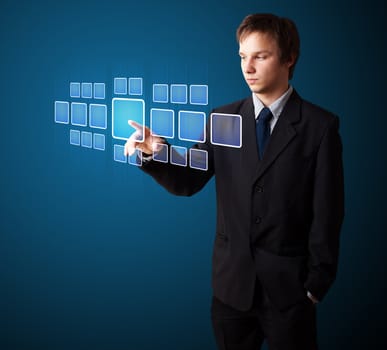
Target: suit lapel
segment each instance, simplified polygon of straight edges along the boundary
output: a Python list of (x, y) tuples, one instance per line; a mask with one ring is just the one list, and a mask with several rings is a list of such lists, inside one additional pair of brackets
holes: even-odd
[(271, 135), (262, 160), (259, 162), (254, 175), (254, 182), (264, 174), (264, 173), (276, 159), (296, 135), (296, 130), (292, 124), (298, 121), (300, 117), (300, 110), (301, 100), (298, 94), (294, 91), (287, 102)]
[(253, 103), (252, 98), (247, 98), (243, 104), (239, 112), (242, 117), (242, 142), (241, 155), (242, 159), (241, 164), (243, 164), (244, 171), (246, 175), (250, 178), (256, 171), (259, 160), (256, 138), (255, 123), (254, 107)]

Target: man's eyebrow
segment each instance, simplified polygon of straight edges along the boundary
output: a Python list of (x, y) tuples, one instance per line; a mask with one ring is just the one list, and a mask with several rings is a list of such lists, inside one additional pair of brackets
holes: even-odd
[[(269, 54), (272, 52), (268, 50), (262, 50), (258, 51), (255, 51), (249, 54), (253, 55), (266, 53)], [(239, 50), (239, 55), (247, 55), (244, 52), (240, 51)]]

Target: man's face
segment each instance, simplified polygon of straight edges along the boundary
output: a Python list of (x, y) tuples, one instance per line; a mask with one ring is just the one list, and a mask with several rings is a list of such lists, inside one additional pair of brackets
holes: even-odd
[(288, 86), (289, 67), (291, 66), (291, 62), (281, 63), (280, 58), (280, 51), (276, 42), (268, 33), (252, 32), (244, 37), (240, 42), (240, 48), (239, 52), (241, 59), (241, 66), (244, 77), (252, 92), (261, 95), (277, 97), (284, 93)]

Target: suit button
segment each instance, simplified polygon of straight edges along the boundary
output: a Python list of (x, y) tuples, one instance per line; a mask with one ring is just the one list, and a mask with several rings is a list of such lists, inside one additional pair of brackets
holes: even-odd
[(255, 190), (256, 192), (261, 193), (263, 192), (263, 188), (260, 186), (256, 186)]
[(257, 224), (259, 224), (261, 221), (261, 217), (256, 217), (255, 222)]

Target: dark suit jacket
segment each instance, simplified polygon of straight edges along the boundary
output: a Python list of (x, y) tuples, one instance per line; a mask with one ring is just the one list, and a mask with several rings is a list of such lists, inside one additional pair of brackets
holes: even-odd
[(173, 194), (189, 196), (200, 190), (214, 174), (216, 181), (217, 207), (217, 223), (213, 254), (213, 269), (212, 278), (214, 295), (223, 302), (237, 309), (246, 310), (252, 305), (256, 276), (273, 303), (282, 310), (305, 300), (307, 290), (320, 300), (324, 297), (335, 278), (337, 268), (339, 248), (339, 234), (344, 214), (342, 151), (341, 141), (338, 132), (338, 117), (304, 100), (294, 91), (286, 104), (269, 140), (262, 161), (258, 157), (255, 128), (255, 121), (252, 97), (218, 108), (214, 112), (242, 115), (242, 147), (238, 149), (212, 145), (209, 141), (195, 146), (208, 151), (209, 165), (208, 171), (204, 171), (151, 161), (143, 165), (142, 169)]

